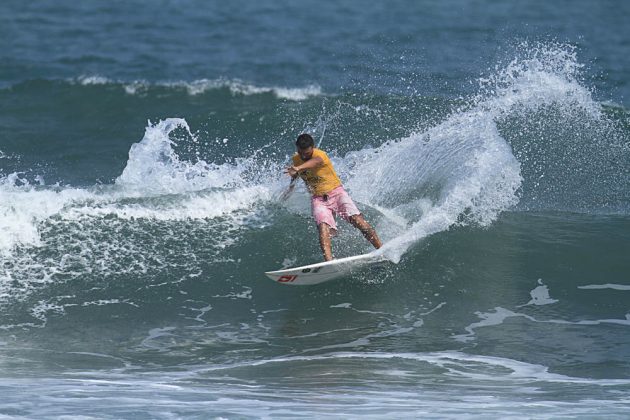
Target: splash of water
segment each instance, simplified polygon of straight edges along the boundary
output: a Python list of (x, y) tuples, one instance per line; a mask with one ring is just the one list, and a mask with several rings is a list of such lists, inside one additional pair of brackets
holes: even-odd
[[(515, 207), (526, 191), (528, 198), (536, 187), (532, 185), (529, 166), (536, 157), (520, 153), (516, 157), (511, 143), (514, 133), (504, 133), (505, 121), (537, 113), (545, 115), (551, 109), (557, 109), (563, 116), (572, 116), (579, 109), (579, 118), (588, 117), (600, 131), (606, 126), (599, 103), (594, 100), (589, 90), (580, 83), (580, 67), (573, 47), (561, 45), (538, 45), (534, 47), (526, 44), (522, 47), (526, 54), (513, 60), (502, 69), (497, 69), (491, 77), (480, 80), (480, 93), (469, 100), (467, 105), (455, 110), (441, 123), (423, 131), (395, 141), (390, 141), (374, 149), (370, 148), (351, 153), (347, 157), (346, 184), (356, 199), (380, 209), (403, 225), (380, 251), (393, 261), (398, 261), (412, 245), (430, 235), (461, 225), (474, 224), (487, 227), (504, 211)], [(535, 144), (543, 142), (547, 139), (534, 136), (530, 141)], [(560, 200), (557, 196), (551, 198), (552, 206)], [(558, 137), (557, 142), (562, 143), (569, 140)]]
[(215, 188), (221, 188), (242, 183), (242, 175), (247, 166), (237, 166), (226, 164), (222, 165), (210, 164), (200, 159), (195, 163), (181, 160), (173, 148), (175, 142), (169, 137), (176, 129), (182, 129), (186, 132), (193, 143), (197, 143), (198, 139), (191, 131), (186, 121), (179, 118), (170, 118), (154, 124), (149, 122), (141, 142), (133, 144), (129, 152), (128, 162), (122, 173), (116, 180), (116, 185), (120, 186), (129, 194), (136, 194), (141, 196), (171, 194)]

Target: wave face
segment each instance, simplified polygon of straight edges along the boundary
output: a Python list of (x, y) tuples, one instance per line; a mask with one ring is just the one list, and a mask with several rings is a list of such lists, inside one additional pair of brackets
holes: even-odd
[[(0, 352), (4, 386), (38, 391), (31, 409), (22, 402), (23, 393), (10, 393), (4, 401), (15, 411), (0, 408), (1, 414), (41, 417), (58, 395), (65, 395), (61, 412), (84, 416), (97, 409), (114, 418), (141, 412), (160, 417), (153, 404), (173, 415), (259, 416), (262, 411), (279, 416), (337, 414), (405, 417), (414, 414), (458, 415), (495, 404), (482, 414), (532, 416), (540, 414), (527, 401), (543, 402), (550, 416), (618, 414), (627, 411), (628, 371), (627, 254), (630, 226), (630, 133), (626, 108), (600, 101), (586, 80), (576, 50), (568, 44), (521, 42), (481, 78), (473, 79), (474, 92), (456, 97), (372, 90), (361, 92), (304, 85), (253, 84), (236, 79), (195, 79), (191, 82), (137, 81), (96, 76), (22, 80), (0, 90), (7, 130), (0, 148)], [(293, 151), (294, 137), (302, 131), (312, 132), (331, 157), (347, 189), (386, 243), (379, 252), (395, 263), (380, 271), (364, 270), (349, 278), (312, 288), (281, 287), (263, 278), (262, 271), (321, 260), (306, 190), (302, 186), (285, 202), (279, 198), (289, 182), (282, 173)], [(333, 245), (338, 257), (368, 252), (368, 244), (349, 225), (342, 225)]]

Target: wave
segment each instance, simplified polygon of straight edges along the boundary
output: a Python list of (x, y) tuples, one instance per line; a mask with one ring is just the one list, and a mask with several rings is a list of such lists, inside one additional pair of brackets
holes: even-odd
[[(391, 237), (400, 251), (391, 253), (393, 259), (399, 258), (407, 246), (429, 235), (456, 225), (475, 223), (486, 227), (504, 210), (520, 205), (531, 206), (545, 201), (559, 201), (552, 193), (568, 189), (561, 182), (566, 178), (582, 184), (578, 173), (594, 175), (588, 184), (593, 190), (593, 178), (606, 186), (619, 178), (601, 175), (607, 165), (601, 163), (616, 153), (621, 165), (627, 158), (627, 145), (605, 117), (601, 106), (581, 83), (579, 75), (580, 67), (573, 47), (562, 45), (526, 45), (521, 46), (522, 54), (480, 81), (479, 93), (456, 108), (439, 123), (403, 138), (386, 141), (378, 147), (367, 147), (336, 157), (335, 162), (356, 199), (381, 211), (386, 217), (385, 223), (393, 221), (406, 233), (392, 232)], [(277, 181), (282, 162), (241, 159), (235, 164), (217, 164), (196, 160), (181, 160), (169, 135), (178, 128), (185, 130), (189, 144), (201, 143), (184, 119), (168, 119), (157, 124), (149, 123), (143, 140), (131, 147), (127, 164), (114, 183), (122, 191), (119, 196), (107, 196), (106, 200), (169, 194), (180, 194), (207, 189), (244, 189), (244, 180), (255, 166), (266, 166), (264, 177)], [(540, 124), (552, 106), (564, 119), (564, 126), (575, 126), (575, 118), (587, 120), (600, 136), (614, 134), (607, 147), (594, 156), (592, 147), (602, 147), (601, 141), (582, 144), (568, 144), (568, 155), (563, 162), (580, 159), (581, 168), (558, 167), (559, 156), (550, 156), (547, 149), (534, 150), (534, 146), (548, 140), (534, 136), (522, 138), (521, 133), (532, 134), (533, 127), (525, 125), (533, 113), (539, 118), (533, 124)], [(21, 179), (23, 196), (56, 197), (43, 199), (41, 213), (34, 214), (24, 211), (24, 219), (39, 223), (77, 200), (102, 201), (104, 195), (87, 189), (58, 188), (54, 190), (38, 189)], [(7, 223), (8, 234), (2, 248), (6, 250), (16, 243), (38, 244), (33, 223)], [(213, 88), (229, 86), (239, 92), (262, 93), (269, 89), (220, 80), (174, 85), (191, 89), (191, 94)], [(2, 178), (2, 191), (19, 202), (18, 174)], [(85, 85), (118, 83), (102, 77), (80, 77), (75, 82)], [(573, 169), (576, 174), (559, 179), (548, 175), (555, 171)], [(564, 147), (572, 139), (565, 136), (549, 139)], [(305, 92), (298, 90), (286, 95), (296, 98)], [(278, 190), (254, 183), (262, 191)], [(578, 187), (580, 196), (593, 197)], [(620, 168), (614, 167), (610, 173), (624, 173)]]
[[(362, 146), (342, 154), (344, 145), (329, 137), (325, 144), (347, 188), (387, 243), (380, 252), (395, 263), (401, 260), (408, 250), (432, 235), (460, 226), (489, 226), (506, 210), (546, 209), (621, 212), (627, 215), (627, 182), (615, 187), (624, 176), (628, 161), (627, 136), (582, 82), (575, 49), (562, 45), (524, 45), (522, 54), (479, 81), (479, 93), (455, 105), (441, 120), (422, 129), (410, 129), (409, 135), (384, 141), (378, 146)], [(151, 239), (162, 228), (181, 239), (199, 233), (218, 262), (226, 246), (240, 240), (251, 226), (266, 226), (308, 218), (306, 191), (302, 190), (285, 204), (276, 199), (283, 187), (282, 168), (287, 157), (283, 141), (272, 139), (257, 152), (216, 163), (199, 158), (198, 149), (214, 144), (192, 132), (185, 118), (171, 118), (148, 124), (142, 140), (131, 147), (125, 167), (112, 184), (81, 188), (57, 184), (31, 183), (23, 173), (16, 172), (0, 178), (0, 252), (12, 266), (0, 278), (4, 298), (12, 294), (16, 278), (27, 294), (32, 281), (50, 281), (60, 274), (89, 272), (95, 265), (117, 267), (129, 259), (137, 261), (138, 271), (146, 270), (146, 261), (160, 244)], [(113, 236), (123, 242), (117, 250), (107, 248)], [(91, 256), (70, 270), (77, 260), (72, 252)], [(108, 84), (108, 79), (85, 79), (83, 84)], [(86, 240), (71, 252), (64, 242), (77, 244), (79, 235)], [(351, 106), (336, 110), (355, 114), (364, 108)], [(48, 253), (59, 254), (57, 260), (40, 256)], [(181, 259), (191, 258), (195, 251), (187, 250)], [(104, 251), (97, 248), (108, 242)]]

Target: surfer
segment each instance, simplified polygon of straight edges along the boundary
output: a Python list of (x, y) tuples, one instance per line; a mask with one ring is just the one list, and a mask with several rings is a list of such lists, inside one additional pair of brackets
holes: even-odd
[(343, 187), (341, 182), (335, 171), (331, 161), (325, 152), (314, 147), (314, 141), (311, 135), (305, 133), (299, 135), (296, 142), (297, 152), (292, 158), (292, 165), (285, 170), (292, 178), (288, 193), (293, 189), (298, 176), (303, 179), (311, 195), (311, 205), (312, 213), (318, 227), (320, 245), (326, 261), (333, 260), (331, 238), (336, 235), (337, 228), (335, 218), (337, 214), (361, 231), (364, 236), (377, 250), (382, 244), (374, 228), (367, 222)]

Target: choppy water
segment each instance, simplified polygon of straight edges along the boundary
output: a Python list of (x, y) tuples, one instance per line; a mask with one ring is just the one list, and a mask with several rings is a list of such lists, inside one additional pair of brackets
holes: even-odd
[[(392, 2), (380, 6), (351, 1), (327, 4), (312, 2), (159, 2), (150, 7), (140, 2), (75, 4), (66, 1), (0, 4), (0, 403), (0, 415), (27, 418), (94, 417), (98, 418), (457, 417), (602, 417), (627, 415), (630, 404), (630, 143), (627, 6), (613, 2), (494, 3), (490, 2)], [(307, 129), (330, 154), (345, 185), (386, 243), (383, 252), (394, 264), (318, 286), (299, 288), (273, 284), (262, 271), (321, 259), (306, 192), (302, 187), (285, 203), (277, 199), (289, 181), (281, 173), (293, 150), (294, 137)], [(343, 225), (333, 249), (339, 257), (365, 252), (370, 247), (357, 232)]]

